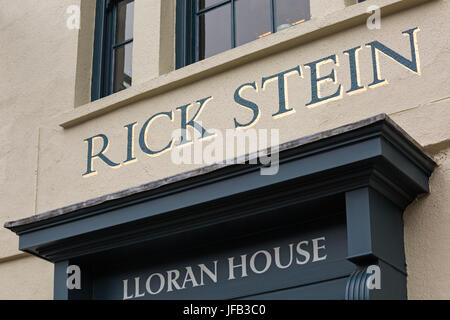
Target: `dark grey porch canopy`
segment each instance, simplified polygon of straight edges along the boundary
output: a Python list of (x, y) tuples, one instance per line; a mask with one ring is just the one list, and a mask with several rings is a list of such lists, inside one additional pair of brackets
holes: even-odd
[[(420, 194), (429, 192), (429, 178), (436, 164), (422, 151), (421, 147), (388, 117), (383, 114), (362, 121), (286, 143), (280, 146), (280, 166), (278, 174), (271, 176), (260, 175), (261, 164), (214, 165), (20, 220), (6, 223), (5, 227), (20, 235), (19, 249), (55, 263), (55, 299), (402, 299), (407, 298), (407, 273), (404, 250), (402, 214), (405, 208)], [(74, 265), (81, 270), (81, 289), (68, 287), (67, 280)]]

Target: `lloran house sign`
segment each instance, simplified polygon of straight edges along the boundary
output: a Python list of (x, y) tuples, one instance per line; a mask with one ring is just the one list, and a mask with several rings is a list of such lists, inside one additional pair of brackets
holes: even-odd
[[(253, 126), (259, 121), (261, 111), (259, 106), (254, 102), (242, 97), (245, 91), (252, 90), (258, 93), (260, 87), (263, 91), (270, 86), (278, 86), (278, 111), (272, 114), (273, 119), (289, 115), (295, 112), (288, 102), (288, 86), (287, 78), (296, 77), (304, 78), (305, 70), (309, 70), (311, 79), (309, 95), (311, 99), (305, 106), (310, 109), (331, 101), (341, 99), (346, 95), (353, 95), (388, 84), (388, 80), (381, 76), (382, 67), (379, 60), (380, 53), (384, 55), (416, 75), (421, 76), (419, 50), (417, 39), (417, 33), (421, 30), (417, 27), (401, 32), (409, 43), (410, 51), (410, 57), (406, 57), (395, 50), (378, 41), (373, 41), (366, 44), (366, 48), (358, 46), (342, 51), (349, 58), (349, 74), (350, 84), (349, 89), (345, 90), (342, 84), (338, 83), (336, 71), (333, 66), (339, 66), (338, 56), (334, 54), (303, 65), (298, 65), (294, 67), (266, 77), (262, 77), (261, 81), (256, 81), (242, 84), (234, 91), (234, 101), (251, 115), (250, 121), (244, 121), (235, 117), (233, 120), (235, 129), (247, 129)], [(194, 103), (189, 103), (172, 110), (155, 114), (149, 117), (140, 128), (138, 136), (138, 144), (143, 153), (153, 157), (159, 156), (175, 147), (182, 147), (192, 142), (188, 135), (188, 127), (197, 132), (197, 139), (202, 139), (215, 137), (201, 123), (200, 114), (215, 97), (209, 96), (198, 100)], [(87, 144), (86, 170), (82, 175), (86, 178), (98, 174), (94, 167), (95, 161), (102, 161), (109, 167), (118, 168), (125, 164), (131, 164), (137, 160), (135, 153), (135, 135), (137, 122), (125, 124), (127, 142), (126, 159), (113, 159), (107, 153), (111, 142), (105, 134), (99, 134), (84, 140)], [(156, 121), (179, 121), (179, 135), (177, 139), (168, 131), (167, 144), (162, 148), (156, 150), (150, 144), (149, 127)], [(373, 74), (373, 81), (366, 86), (361, 83), (359, 54), (361, 50), (371, 50), (371, 59)], [(321, 92), (321, 87), (328, 82), (335, 86), (334, 93), (326, 95)], [(325, 65), (332, 65), (333, 67), (330, 73), (323, 75), (320, 68)]]
[(287, 244), (283, 247), (279, 246), (271, 248), (265, 248), (255, 252), (242, 254), (225, 258), (223, 260), (215, 260), (208, 263), (201, 263), (159, 272), (154, 272), (145, 277), (133, 276), (129, 279), (123, 279), (123, 299), (125, 300), (150, 296), (155, 296), (164, 293), (195, 288), (213, 284), (223, 286), (221, 282), (245, 278), (254, 275), (262, 275), (274, 268), (281, 270), (312, 264), (327, 260), (326, 236), (323, 236), (318, 238), (302, 240)]

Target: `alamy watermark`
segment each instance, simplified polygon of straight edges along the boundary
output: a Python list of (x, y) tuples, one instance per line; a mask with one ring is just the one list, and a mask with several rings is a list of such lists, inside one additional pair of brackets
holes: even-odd
[[(223, 131), (215, 129), (209, 129), (207, 138), (201, 138), (199, 133), (201, 130), (194, 131), (195, 138), (191, 141), (187, 138), (190, 142), (175, 147), (171, 149), (171, 160), (175, 165), (188, 164), (201, 164), (205, 165), (222, 164), (230, 165), (237, 164), (261, 164), (260, 171), (261, 175), (274, 175), (278, 173), (279, 169), (279, 129), (253, 129), (241, 130), (227, 129)], [(179, 129), (172, 132), (172, 138), (187, 137), (188, 135), (187, 130)]]
[[(377, 265), (369, 265), (365, 271), (369, 276), (366, 281), (366, 287), (370, 290), (381, 290), (381, 268)], [(66, 281), (66, 287), (70, 290), (81, 290), (81, 268), (75, 264), (68, 266), (66, 271), (69, 276)]]
[(367, 20), (366, 26), (367, 25), (368, 30), (373, 30), (377, 29), (377, 30), (381, 29), (381, 10), (379, 6), (375, 5), (372, 5), (367, 8), (367, 13), (372, 13)]
[[(79, 5), (71, 5), (67, 7), (66, 12), (69, 16), (66, 21), (66, 25), (68, 29), (73, 30), (80, 30), (80, 24), (81, 10)], [(372, 5), (367, 8), (367, 13), (372, 13), (367, 20), (367, 28), (370, 30), (381, 29), (381, 10), (379, 6), (375, 5)]]
[(377, 290), (381, 289), (381, 271), (379, 266), (377, 265), (372, 265), (368, 267), (367, 268), (366, 273), (370, 276), (367, 278), (366, 285), (369, 290)]
[(76, 5), (70, 5), (66, 10), (66, 12), (69, 16), (66, 21), (66, 25), (69, 30), (79, 30), (80, 28), (80, 23), (81, 11), (80, 6)]
[(69, 275), (66, 281), (66, 285), (69, 290), (81, 290), (81, 270), (79, 266), (75, 265), (71, 265), (67, 267), (66, 273)]

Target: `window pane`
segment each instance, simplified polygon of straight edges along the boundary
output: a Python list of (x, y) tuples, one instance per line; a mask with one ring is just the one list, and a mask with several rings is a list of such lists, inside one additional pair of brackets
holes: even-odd
[(130, 43), (126, 45), (119, 47), (115, 49), (115, 53), (114, 84), (114, 93), (130, 87), (132, 83), (132, 61), (133, 45), (134, 44)]
[(198, 3), (199, 8), (197, 9), (201, 10), (217, 4), (223, 2), (223, 0), (199, 0)]
[(207, 58), (224, 51), (231, 49), (231, 5), (227, 4), (199, 16), (199, 60)]
[(235, 4), (236, 12), (236, 45), (238, 46), (254, 40), (264, 36), (270, 34), (271, 30), (270, 0), (237, 0)]
[(309, 0), (276, 0), (276, 30), (279, 31), (296, 24), (301, 23), (302, 20), (310, 20), (310, 15)]
[(126, 40), (132, 39), (133, 37), (134, 8), (134, 0), (125, 0), (119, 2), (117, 6), (116, 30), (116, 44), (120, 43)]

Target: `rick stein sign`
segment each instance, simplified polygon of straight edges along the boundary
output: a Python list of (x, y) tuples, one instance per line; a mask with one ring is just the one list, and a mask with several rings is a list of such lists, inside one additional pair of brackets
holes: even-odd
[[(201, 164), (223, 163), (228, 159), (237, 158), (244, 155), (239, 152), (234, 153), (235, 148), (230, 146), (229, 140), (224, 144), (217, 133), (217, 129), (228, 129), (248, 135), (250, 130), (259, 124), (262, 116), (268, 117), (272, 123), (269, 128), (277, 128), (279, 118), (292, 117), (299, 109), (310, 110), (316, 108), (327, 108), (331, 102), (343, 99), (348, 96), (363, 94), (391, 84), (392, 80), (385, 73), (396, 65), (403, 76), (420, 77), (422, 74), (418, 38), (420, 27), (412, 27), (395, 35), (401, 48), (375, 40), (361, 44), (356, 43), (347, 49), (323, 56), (319, 56), (312, 61), (303, 61), (284, 70), (278, 70), (273, 74), (264, 74), (245, 83), (240, 84), (229, 92), (230, 101), (241, 111), (220, 115), (221, 128), (216, 128), (205, 121), (201, 114), (219, 103), (214, 92), (208, 92), (192, 101), (180, 106), (167, 105), (165, 111), (144, 115), (130, 123), (118, 124), (117, 130), (121, 130), (121, 156), (111, 154), (111, 150), (117, 148), (117, 137), (113, 140), (106, 134), (100, 133), (84, 139), (86, 149), (84, 172), (79, 172), (83, 178), (89, 178), (99, 174), (107, 168), (119, 169), (124, 166), (131, 165), (139, 161), (149, 161), (166, 153), (185, 153), (197, 143), (206, 142), (208, 146), (201, 158), (211, 160)], [(261, 144), (250, 143), (249, 149), (255, 148), (260, 150), (270, 148), (269, 154), (275, 154), (278, 140), (272, 138), (270, 142)], [(259, 97), (265, 93), (269, 93), (270, 107), (263, 108), (251, 95)], [(279, 160), (266, 155), (265, 165), (270, 167)], [(287, 80), (295, 78), (305, 85), (297, 88)], [(302, 94), (293, 99), (292, 91), (302, 90)], [(360, 56), (362, 52), (370, 58), (363, 60)], [(339, 68), (345, 59), (347, 68)], [(187, 165), (197, 161), (188, 158)], [(248, 149), (244, 145), (242, 150)]]

